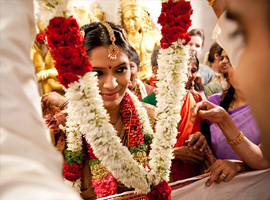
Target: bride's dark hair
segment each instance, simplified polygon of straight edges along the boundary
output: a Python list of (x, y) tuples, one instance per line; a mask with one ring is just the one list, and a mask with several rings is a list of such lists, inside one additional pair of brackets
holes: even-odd
[[(83, 44), (84, 44), (88, 57), (91, 53), (91, 49), (92, 50), (97, 47), (102, 46), (108, 46), (112, 44), (107, 28), (99, 22), (94, 22), (83, 26), (80, 30), (84, 32), (84, 36), (85, 40)], [(129, 45), (125, 38), (125, 36), (121, 29), (112, 23), (108, 22), (105, 22), (110, 25), (114, 33), (116, 39), (115, 43), (130, 59), (131, 57), (131, 51), (129, 47)]]

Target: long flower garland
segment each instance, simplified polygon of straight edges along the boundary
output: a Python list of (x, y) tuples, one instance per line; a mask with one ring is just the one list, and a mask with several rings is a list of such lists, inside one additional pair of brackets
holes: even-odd
[[(187, 24), (192, 10), (189, 2), (181, 1), (162, 1), (162, 13), (159, 19), (159, 23), (163, 26), (162, 30), (163, 38), (161, 41), (161, 47), (159, 59), (159, 77), (157, 101), (157, 124), (151, 151), (149, 164), (151, 171), (149, 172), (136, 162), (132, 157), (127, 148), (122, 145), (116, 131), (109, 122), (109, 116), (101, 103), (102, 101), (97, 84), (97, 78), (93, 72), (90, 72), (92, 67), (87, 58), (85, 49), (82, 45), (83, 39), (78, 33), (78, 25), (74, 21), (72, 17), (67, 18), (67, 13), (63, 7), (69, 5), (61, 0), (44, 0), (42, 5), (47, 5), (55, 13), (61, 13), (64, 17), (53, 18), (50, 22), (46, 33), (50, 49), (53, 57), (56, 61), (56, 67), (59, 73), (59, 80), (67, 88), (66, 95), (70, 102), (67, 112), (70, 114), (66, 121), (69, 128), (68, 135), (68, 141), (71, 153), (66, 156), (70, 161), (73, 157), (81, 149), (80, 132), (84, 133), (86, 140), (91, 146), (95, 154), (108, 168), (111, 173), (118, 179), (127, 186), (135, 188), (135, 192), (148, 193), (152, 185), (160, 185), (157, 190), (161, 192), (165, 187), (166, 195), (162, 198), (169, 199), (170, 191), (164, 183), (164, 181), (168, 181), (172, 156), (172, 148), (176, 141), (177, 130), (176, 126), (180, 119), (180, 112), (181, 106), (180, 101), (183, 97), (185, 93), (183, 80), (185, 79), (186, 62), (188, 58), (184, 45), (188, 43), (189, 39), (187, 31), (188, 25), (183, 28), (180, 26)], [(141, 103), (132, 98), (136, 107), (136, 111), (140, 120), (146, 120), (146, 114), (144, 110), (137, 107)], [(142, 122), (143, 131), (151, 133), (150, 128), (147, 123)], [(151, 199), (151, 193), (147, 196)], [(75, 163), (79, 166), (80, 162)], [(78, 129), (77, 124), (79, 124), (79, 132)]]

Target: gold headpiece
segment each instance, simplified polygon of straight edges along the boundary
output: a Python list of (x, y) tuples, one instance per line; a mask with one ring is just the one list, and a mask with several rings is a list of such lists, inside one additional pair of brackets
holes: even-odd
[(110, 39), (112, 43), (108, 48), (108, 57), (112, 60), (116, 60), (117, 58), (117, 54), (119, 53), (119, 49), (117, 45), (116, 46), (114, 42), (116, 41), (116, 40), (113, 29), (111, 27), (109, 24), (103, 21), (99, 22), (104, 26), (105, 26), (109, 34), (110, 38)]

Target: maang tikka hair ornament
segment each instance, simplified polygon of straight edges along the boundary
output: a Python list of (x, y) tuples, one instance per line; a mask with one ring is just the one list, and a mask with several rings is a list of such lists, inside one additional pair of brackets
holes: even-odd
[(99, 22), (104, 26), (105, 26), (109, 34), (110, 38), (110, 39), (112, 43), (108, 48), (108, 57), (112, 60), (116, 60), (117, 56), (118, 52), (119, 54), (119, 49), (117, 45), (114, 44), (116, 43), (114, 43), (116, 39), (114, 33), (114, 32), (110, 25), (107, 23), (103, 21)]

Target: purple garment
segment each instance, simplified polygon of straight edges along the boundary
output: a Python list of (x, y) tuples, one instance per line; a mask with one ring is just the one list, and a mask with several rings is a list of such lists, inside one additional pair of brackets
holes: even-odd
[[(242, 131), (246, 138), (247, 138), (252, 142), (257, 145), (261, 143), (261, 135), (250, 108), (247, 104), (243, 106), (238, 108), (230, 112), (229, 113), (229, 114), (234, 122), (238, 129)], [(219, 127), (216, 123), (210, 122), (211, 141), (212, 143), (213, 152), (217, 159), (232, 159), (241, 160), (231, 147), (226, 141), (225, 137)], [(212, 95), (207, 100), (217, 105), (219, 105), (221, 100), (221, 93), (220, 93)]]

